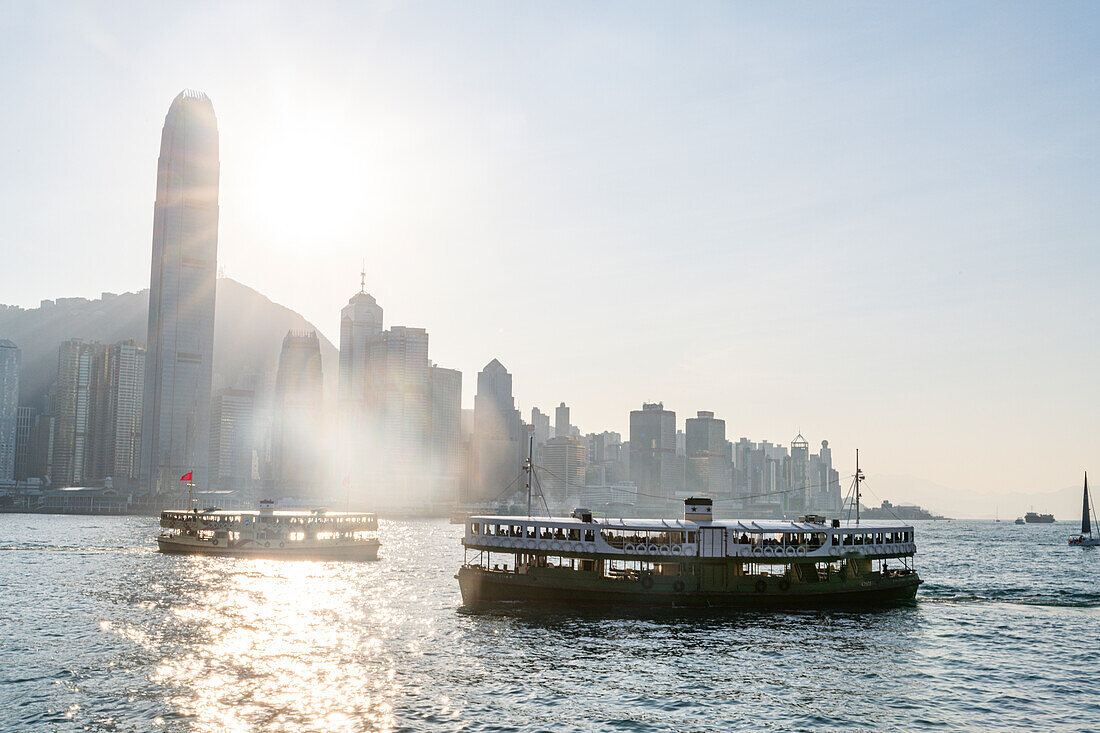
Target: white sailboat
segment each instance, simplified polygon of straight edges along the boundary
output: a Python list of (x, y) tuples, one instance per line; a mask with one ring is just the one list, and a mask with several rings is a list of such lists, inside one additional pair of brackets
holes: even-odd
[[(1081, 533), (1077, 536), (1070, 538), (1069, 545), (1088, 547), (1093, 547), (1100, 546), (1100, 529), (1094, 534), (1093, 527), (1093, 523), (1090, 519), (1090, 507), (1091, 503), (1088, 491), (1087, 478), (1087, 473), (1086, 471), (1084, 484)], [(1095, 515), (1095, 510), (1093, 507), (1093, 512)]]

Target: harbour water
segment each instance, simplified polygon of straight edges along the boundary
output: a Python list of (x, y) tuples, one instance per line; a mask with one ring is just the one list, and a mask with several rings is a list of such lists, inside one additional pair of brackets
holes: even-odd
[(541, 611), (463, 611), (453, 574), (461, 562), (460, 528), (441, 521), (381, 522), (382, 558), (374, 563), (295, 562), (166, 556), (155, 553), (156, 520), (143, 518), (7, 515), (0, 521), (0, 730), (184, 731), (267, 730), (665, 731), (788, 730), (1044, 730), (1095, 731), (1100, 720), (1100, 551), (1066, 546), (1075, 522), (1040, 525), (962, 521), (917, 523), (918, 567), (925, 582), (913, 606), (871, 612), (571, 613)]

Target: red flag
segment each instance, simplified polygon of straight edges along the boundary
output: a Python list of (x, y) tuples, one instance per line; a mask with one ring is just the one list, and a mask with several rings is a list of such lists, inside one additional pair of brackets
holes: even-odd
[(189, 472), (180, 477), (180, 481), (192, 481), (192, 472)]
[(343, 479), (342, 483), (345, 487), (350, 485), (350, 475), (345, 475), (344, 479)]

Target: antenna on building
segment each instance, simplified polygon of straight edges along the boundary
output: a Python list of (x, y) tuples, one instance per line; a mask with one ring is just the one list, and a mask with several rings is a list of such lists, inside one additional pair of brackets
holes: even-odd
[(360, 294), (365, 293), (365, 259), (363, 259), (361, 267), (361, 287)]

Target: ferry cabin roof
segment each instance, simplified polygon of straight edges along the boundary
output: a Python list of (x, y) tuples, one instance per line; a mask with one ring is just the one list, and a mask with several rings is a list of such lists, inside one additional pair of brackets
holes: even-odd
[(466, 522), (468, 530), (472, 525), (530, 526), (569, 529), (591, 528), (593, 523), (606, 530), (663, 531), (693, 531), (703, 528), (722, 528), (748, 534), (759, 533), (882, 533), (913, 532), (913, 525), (878, 522), (874, 523), (848, 524), (835, 528), (824, 524), (768, 519), (719, 520), (699, 522), (680, 519), (643, 519), (593, 518), (593, 522), (586, 522), (574, 517), (538, 517), (483, 515), (469, 517)]

